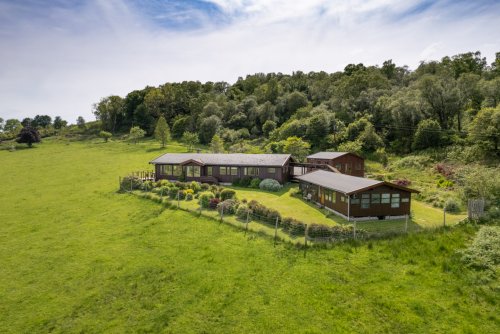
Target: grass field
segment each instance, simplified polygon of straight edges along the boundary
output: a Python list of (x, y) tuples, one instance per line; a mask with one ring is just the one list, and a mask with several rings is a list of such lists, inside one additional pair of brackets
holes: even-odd
[[(493, 333), (500, 327), (498, 282), (481, 280), (481, 275), (462, 266), (456, 251), (465, 247), (476, 231), (475, 227), (467, 226), (360, 244), (344, 244), (324, 249), (310, 249), (306, 255), (289, 244), (274, 245), (269, 239), (222, 224), (181, 211), (165, 210), (155, 203), (125, 194), (117, 194), (118, 176), (133, 170), (148, 168), (147, 162), (163, 152), (147, 142), (137, 145), (112, 142), (105, 144), (98, 141), (69, 143), (53, 139), (35, 147), (14, 152), (0, 151), (0, 174), (2, 178), (0, 199), (0, 331), (7, 333), (100, 333), (104, 332), (227, 333), (303, 332), (312, 333), (408, 332)], [(171, 150), (182, 152), (183, 146), (170, 146)]]

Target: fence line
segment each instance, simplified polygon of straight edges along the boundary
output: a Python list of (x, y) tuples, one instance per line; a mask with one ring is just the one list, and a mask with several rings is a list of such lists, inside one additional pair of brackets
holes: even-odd
[[(292, 242), (306, 246), (310, 243), (332, 243), (343, 242), (349, 240), (363, 240), (395, 235), (402, 235), (410, 233), (414, 233), (426, 230), (433, 230), (430, 228), (423, 228), (416, 224), (411, 223), (411, 218), (407, 215), (403, 221), (393, 221), (389, 220), (381, 221), (353, 221), (349, 223), (329, 226), (318, 224), (287, 225), (282, 217), (278, 217), (272, 218), (247, 211), (245, 218), (241, 219), (236, 217), (235, 215), (225, 214), (223, 206), (220, 210), (209, 209), (199, 206), (196, 208), (191, 208), (181, 204), (188, 202), (179, 198), (179, 192), (175, 198), (151, 192), (137, 190), (133, 192), (133, 186), (132, 181), (129, 189), (128, 184), (124, 185), (122, 177), (119, 177), (120, 190), (144, 197), (150, 198), (175, 208), (180, 209), (219, 221), (219, 223), (226, 223), (241, 228), (245, 234), (250, 230), (256, 232), (262, 232), (272, 238), (275, 246), (279, 240)], [(445, 226), (445, 211), (443, 212), (443, 226)]]

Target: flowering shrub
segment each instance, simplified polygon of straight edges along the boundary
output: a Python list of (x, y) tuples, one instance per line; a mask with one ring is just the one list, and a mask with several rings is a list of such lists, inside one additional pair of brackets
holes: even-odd
[(236, 192), (234, 190), (230, 189), (223, 189), (220, 193), (220, 198), (223, 202), (224, 201), (228, 199), (232, 199), (235, 198)]
[(246, 218), (249, 212), (251, 214), (252, 212), (247, 205), (243, 204), (240, 204), (237, 209), (236, 212), (236, 216), (241, 219), (246, 219)]

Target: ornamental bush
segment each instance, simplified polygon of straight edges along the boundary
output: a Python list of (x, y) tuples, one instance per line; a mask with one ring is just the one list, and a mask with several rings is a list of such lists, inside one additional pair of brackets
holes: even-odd
[(134, 190), (141, 189), (143, 181), (138, 177), (136, 176), (127, 176), (122, 179), (121, 184), (121, 190), (129, 191)]
[(168, 186), (172, 183), (167, 180), (160, 180), (156, 182), (155, 186), (158, 187)]
[(281, 219), (281, 214), (276, 210), (268, 208), (265, 206), (254, 200), (253, 200), (248, 203), (248, 206), (257, 217), (256, 218), (264, 222), (274, 222), (277, 218)]
[(224, 214), (235, 214), (238, 207), (238, 203), (236, 200), (232, 199), (227, 199), (222, 202), (221, 202), (217, 205), (217, 209), (220, 213), (222, 210)]
[(219, 198), (212, 198), (211, 200), (210, 198), (209, 204), (209, 208), (212, 209), (216, 209), (220, 202), (221, 202)]
[(220, 198), (223, 202), (224, 201), (228, 199), (232, 199), (235, 198), (236, 192), (232, 189), (223, 189), (220, 193)]
[(241, 219), (246, 219), (246, 218), (249, 212), (251, 214), (252, 212), (250, 208), (245, 204), (240, 204), (237, 209), (236, 212), (236, 216)]
[(175, 187), (170, 187), (168, 190), (168, 196), (172, 199), (176, 199), (177, 197), (178, 191), (179, 193), (179, 188)]
[(178, 195), (179, 200), (184, 200), (186, 197), (186, 191), (184, 190), (179, 190)]
[(303, 236), (305, 233), (305, 223), (302, 222), (296, 219), (290, 217), (286, 217), (282, 219), (281, 226), (283, 230), (283, 231), (295, 237), (296, 236)]
[(153, 181), (147, 181), (143, 182), (141, 189), (148, 192), (152, 190), (154, 186), (154, 185)]
[(200, 183), (202, 184), (200, 186), (201, 190), (205, 191), (209, 189), (210, 188), (210, 184), (206, 183)]
[(186, 201), (190, 201), (193, 200), (193, 194), (191, 193), (186, 193)]
[(201, 190), (201, 186), (199, 182), (193, 181), (192, 181), (189, 186), (190, 189), (195, 193)]
[(261, 179), (257, 178), (253, 178), (250, 183), (250, 188), (259, 188), (261, 181)]
[(259, 188), (263, 190), (276, 192), (277, 191), (281, 190), (282, 186), (279, 182), (273, 179), (265, 179), (261, 182), (260, 183)]
[(214, 198), (215, 198), (215, 196), (212, 192), (206, 191), (199, 194), (199, 203), (202, 208), (209, 208), (210, 200)]

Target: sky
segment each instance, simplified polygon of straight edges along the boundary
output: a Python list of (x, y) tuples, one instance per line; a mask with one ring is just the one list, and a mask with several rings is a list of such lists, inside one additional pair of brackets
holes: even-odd
[(364, 0), (345, 1), (337, 0), (128, 0), (10, 0), (0, 0), (0, 117), (21, 119), (39, 114), (58, 115), (72, 123), (80, 116), (93, 121), (92, 104), (109, 95), (125, 96), (130, 91), (160, 84), (187, 80), (235, 82), (240, 77), (259, 72), (327, 71), (332, 72), (342, 70), (348, 63), (363, 63), (367, 65), (381, 65), (384, 60), (392, 59), (398, 66), (407, 65), (414, 70), (421, 61), (438, 60), (444, 56), (480, 50), (490, 64), (500, 48), (500, 0), (438, 0)]

